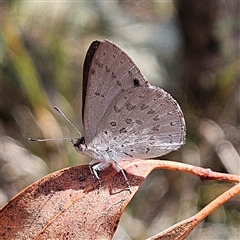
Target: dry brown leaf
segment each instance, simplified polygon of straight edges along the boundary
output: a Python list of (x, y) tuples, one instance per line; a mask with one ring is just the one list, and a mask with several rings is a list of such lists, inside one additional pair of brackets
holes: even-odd
[(102, 185), (101, 190), (98, 190), (98, 182), (94, 182), (93, 176), (91, 174), (88, 165), (72, 167), (53, 173), (37, 181), (17, 195), (2, 208), (0, 214), (0, 235), (1, 239), (111, 239), (117, 227), (121, 215), (124, 209), (148, 174), (154, 169), (159, 161), (149, 161), (137, 160), (133, 162), (124, 162), (122, 165), (126, 171), (132, 190), (132, 194), (128, 191), (126, 182), (121, 173), (117, 173), (113, 170), (109, 169), (100, 173)]

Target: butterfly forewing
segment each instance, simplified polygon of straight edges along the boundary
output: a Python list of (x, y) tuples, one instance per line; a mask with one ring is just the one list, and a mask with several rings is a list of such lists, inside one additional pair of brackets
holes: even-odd
[(90, 47), (84, 63), (84, 70), (83, 95), (83, 120), (86, 144), (88, 145), (93, 139), (97, 137), (97, 132), (99, 128), (99, 124), (112, 102), (123, 92), (129, 89), (135, 88), (136, 86), (149, 87), (149, 84), (138, 68), (136, 66), (128, 55), (115, 45), (108, 41), (98, 42), (100, 41), (94, 41)]

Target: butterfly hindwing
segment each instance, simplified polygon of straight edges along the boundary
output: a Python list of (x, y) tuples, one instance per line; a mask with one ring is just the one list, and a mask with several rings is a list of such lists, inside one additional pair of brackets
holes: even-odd
[(122, 92), (112, 103), (109, 107), (100, 123), (97, 134), (97, 138), (93, 142), (96, 146), (105, 149), (109, 148), (116, 152), (117, 156), (116, 157), (120, 159), (129, 158), (151, 158), (161, 156), (173, 150), (177, 149), (184, 143), (185, 133), (185, 121), (181, 110), (178, 104), (170, 95), (160, 88), (154, 87), (138, 87)]

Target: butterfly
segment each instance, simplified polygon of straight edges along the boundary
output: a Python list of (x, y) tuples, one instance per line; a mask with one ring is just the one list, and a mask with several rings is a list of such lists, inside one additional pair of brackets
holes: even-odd
[[(98, 172), (112, 166), (123, 175), (130, 191), (130, 185), (127, 177), (124, 171), (119, 164), (122, 160), (145, 159), (159, 157), (179, 148), (185, 141), (185, 135), (186, 129), (184, 117), (181, 108), (171, 95), (160, 88), (151, 85), (130, 57), (119, 47), (107, 40), (101, 41), (96, 40), (90, 45), (85, 58), (83, 69), (82, 115), (84, 135), (71, 141), (76, 149), (76, 150), (91, 157), (89, 165), (91, 172), (99, 182), (99, 189), (101, 186), (100, 178)], [(78, 132), (80, 132), (67, 118), (59, 108), (55, 107)]]
[(185, 134), (186, 130), (184, 117), (181, 108), (172, 96), (159, 87), (151, 86), (150, 84), (133, 61), (126, 53), (117, 46), (106, 39), (105, 41), (95, 41), (90, 45), (85, 58), (83, 72), (82, 114), (83, 118), (84, 133), (84, 137), (79, 138), (73, 145), (79, 151), (91, 157), (90, 168), (94, 176), (100, 181), (98, 171), (102, 171), (111, 165), (118, 171), (121, 171), (130, 188), (126, 175), (118, 162), (139, 158), (145, 159), (159, 157), (179, 148), (185, 141)]

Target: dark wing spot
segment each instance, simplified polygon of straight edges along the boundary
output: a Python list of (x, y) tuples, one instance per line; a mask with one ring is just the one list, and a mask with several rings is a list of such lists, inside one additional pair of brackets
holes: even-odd
[(127, 132), (126, 128), (121, 128), (123, 129), (120, 129), (119, 133), (127, 133)]
[(158, 126), (154, 126), (152, 130), (155, 131), (159, 131), (159, 126), (161, 125), (156, 125)]
[(137, 106), (135, 105), (130, 104), (132, 103), (128, 103), (126, 106), (127, 110), (131, 111), (132, 110)]
[(156, 112), (152, 109), (151, 109), (146, 113), (149, 114), (154, 114)]
[(158, 100), (162, 95), (163, 94), (158, 94), (155, 98), (154, 96), (154, 101)]
[(128, 124), (130, 124), (132, 121), (132, 119), (129, 118), (124, 121)]
[(112, 74), (112, 78), (116, 78), (116, 75), (113, 71)]
[(155, 121), (156, 121), (160, 120), (159, 115), (157, 115), (152, 119)]
[(139, 85), (140, 87), (140, 81), (138, 79), (134, 79), (134, 86), (138, 87)]
[(117, 113), (119, 113), (121, 110), (121, 108), (118, 108), (116, 104), (114, 107), (114, 111)]
[(116, 126), (118, 124), (115, 122), (110, 122), (111, 127), (112, 126)]
[(117, 83), (118, 86), (122, 86), (121, 82), (118, 80)]
[(140, 125), (142, 124), (142, 121), (138, 120), (135, 121), (135, 122)]
[(133, 157), (133, 156), (125, 152), (123, 152), (124, 154), (128, 156)]
[(141, 107), (141, 111), (142, 111), (148, 108), (149, 106), (144, 103)]

